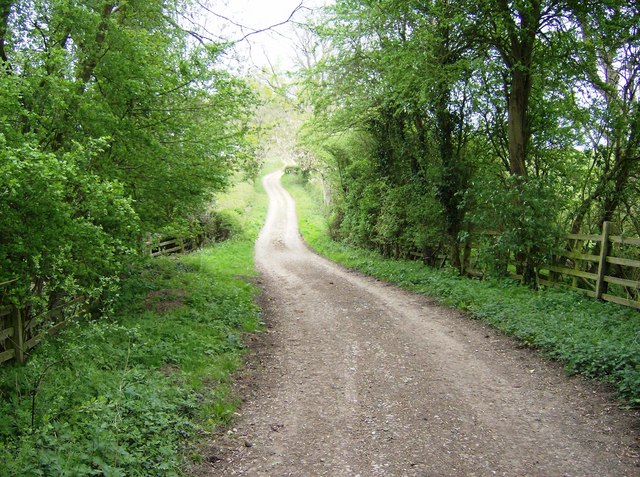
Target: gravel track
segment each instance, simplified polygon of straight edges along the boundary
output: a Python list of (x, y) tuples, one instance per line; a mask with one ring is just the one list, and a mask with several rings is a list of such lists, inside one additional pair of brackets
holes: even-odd
[(232, 430), (212, 442), (196, 475), (207, 476), (572, 476), (640, 476), (638, 414), (620, 409), (609, 392), (601, 386), (565, 376), (560, 365), (545, 360), (506, 337), (457, 312), (437, 306), (427, 297), (411, 294), (330, 263), (309, 251), (299, 237), (293, 200), (280, 185), (280, 172), (268, 175), (263, 181), (270, 198), (268, 217), (256, 248), (267, 332), (254, 339), (254, 354), (249, 366), (252, 376), (239, 385), (246, 398)]

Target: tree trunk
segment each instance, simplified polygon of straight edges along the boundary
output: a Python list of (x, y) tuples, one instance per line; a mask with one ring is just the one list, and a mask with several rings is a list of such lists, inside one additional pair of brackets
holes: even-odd
[(8, 24), (12, 6), (13, 4), (13, 0), (0, 0), (0, 59), (6, 72), (10, 72), (11, 68), (6, 50), (6, 39), (8, 32)]
[(472, 237), (471, 235), (472, 231), (471, 224), (467, 223), (466, 229), (467, 235), (464, 243), (463, 256), (461, 267), (462, 272), (466, 273), (470, 270), (471, 266), (470, 262), (471, 258), (472, 246)]
[[(527, 148), (530, 135), (528, 125), (528, 107), (531, 88), (531, 79), (529, 70), (530, 62), (529, 58), (529, 64), (523, 68), (513, 68), (511, 74), (510, 94), (508, 100), (508, 137), (510, 174), (519, 178), (527, 176), (526, 162), (527, 158)], [(535, 278), (534, 263), (525, 252), (516, 253), (516, 273), (522, 275), (522, 283), (535, 288)], [(514, 210), (518, 210), (525, 206), (522, 202), (520, 196), (513, 203)]]
[[(528, 124), (528, 110), (529, 98), (531, 91), (531, 80), (529, 71), (520, 71), (517, 67), (512, 73), (510, 89), (510, 93), (508, 101), (508, 142), (510, 173), (515, 176), (526, 176), (526, 166), (527, 150), (530, 134)], [(526, 65), (527, 70), (531, 65)]]
[(439, 94), (435, 108), (437, 128), (437, 136), (442, 167), (442, 175), (438, 190), (438, 199), (444, 210), (445, 228), (450, 244), (450, 264), (460, 273), (464, 272), (461, 255), (461, 249), (459, 241), (459, 234), (462, 228), (465, 213), (460, 206), (460, 192), (466, 188), (466, 177), (467, 173), (461, 163), (461, 159), (454, 146), (455, 121), (449, 109), (451, 101), (451, 91), (447, 83), (441, 83)]
[[(540, 0), (531, 0), (514, 4), (505, 0), (498, 0), (496, 3), (499, 9), (501, 19), (506, 29), (495, 45), (502, 56), (509, 75), (509, 91), (507, 95), (509, 171), (511, 175), (519, 178), (527, 176), (528, 145), (531, 134), (529, 124), (529, 107), (532, 85), (533, 50), (540, 25), (542, 14), (542, 6)], [(523, 282), (528, 285), (535, 286), (535, 276), (534, 263), (530, 258), (517, 254), (518, 269), (522, 268)], [(525, 206), (521, 203), (514, 203), (515, 211)]]
[(453, 240), (450, 244), (450, 265), (458, 271), (458, 273), (462, 273), (462, 264), (461, 255), (460, 244), (458, 240)]
[(463, 212), (460, 208), (460, 199), (458, 194), (461, 190), (464, 182), (463, 173), (458, 165), (458, 159), (455, 154), (452, 141), (453, 129), (453, 121), (447, 107), (449, 92), (445, 90), (442, 94), (440, 103), (438, 107), (437, 116), (440, 155), (443, 169), (441, 182), (438, 188), (438, 197), (444, 211), (446, 232), (450, 243), (450, 264), (461, 273), (461, 263), (459, 239), (463, 216)]
[(109, 20), (118, 5), (114, 2), (106, 2), (101, 13), (101, 18), (95, 38), (95, 50), (87, 55), (84, 62), (81, 65), (81, 70), (79, 78), (83, 89), (90, 80), (98, 63), (102, 53), (103, 46), (109, 26)]

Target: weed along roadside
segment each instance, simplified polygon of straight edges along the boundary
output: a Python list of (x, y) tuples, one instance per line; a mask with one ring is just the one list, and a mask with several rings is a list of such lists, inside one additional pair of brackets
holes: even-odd
[(225, 200), (238, 225), (238, 232), (229, 240), (190, 254), (146, 259), (134, 268), (124, 282), (110, 315), (94, 321), (79, 320), (71, 323), (58, 335), (44, 341), (23, 366), (5, 363), (0, 372), (0, 476), (102, 475), (107, 476), (153, 475), (162, 476), (183, 475), (190, 463), (200, 461), (197, 442), (231, 419), (239, 401), (230, 388), (231, 375), (243, 364), (244, 336), (260, 329), (259, 309), (255, 301), (257, 290), (249, 281), (254, 274), (253, 244), (265, 213), (265, 200), (259, 188), (243, 183)]
[(563, 364), (567, 372), (599, 380), (613, 386), (625, 406), (640, 407), (640, 312), (609, 303), (601, 303), (572, 292), (556, 289), (533, 291), (507, 279), (478, 280), (461, 277), (449, 270), (440, 270), (428, 267), (419, 262), (406, 260), (385, 259), (378, 253), (336, 242), (329, 237), (327, 222), (321, 203), (321, 192), (308, 185), (303, 186), (295, 176), (288, 175), (282, 181), (296, 201), (301, 233), (309, 245), (317, 252), (342, 265), (410, 290), (435, 297), (440, 303), (467, 311), (475, 318), (480, 319)]

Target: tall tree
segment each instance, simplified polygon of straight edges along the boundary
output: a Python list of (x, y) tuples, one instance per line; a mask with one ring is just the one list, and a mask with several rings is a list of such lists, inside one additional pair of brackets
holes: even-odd
[(586, 215), (593, 209), (594, 204), (598, 204), (594, 223), (597, 228), (602, 222), (614, 220), (615, 213), (626, 203), (630, 205), (635, 199), (629, 195), (630, 187), (640, 174), (640, 112), (638, 91), (640, 74), (640, 11), (636, 4), (616, 1), (575, 3), (572, 9), (578, 22), (582, 52), (578, 65), (582, 74), (582, 90), (590, 92), (584, 97), (591, 114), (583, 124), (589, 142), (585, 144), (592, 152), (593, 166), (585, 179), (594, 184), (589, 189), (575, 212), (571, 229), (576, 233), (582, 228)]
[[(446, 242), (452, 266), (464, 271), (465, 254), (458, 243), (471, 222), (500, 232), (492, 248), (506, 273), (507, 258), (514, 253), (525, 282), (534, 285), (536, 267), (553, 253), (561, 223), (571, 223), (577, 232), (587, 217), (594, 228), (593, 216), (605, 221), (623, 213), (625, 222), (632, 223), (633, 211), (640, 210), (637, 197), (639, 121), (637, 94), (638, 62), (638, 28), (640, 21), (637, 6), (616, 0), (601, 2), (573, 2), (569, 0), (470, 0), (465, 2), (397, 0), (341, 0), (331, 10), (322, 31), (332, 42), (334, 54), (322, 70), (317, 108), (323, 118), (321, 127), (333, 150), (338, 152), (344, 199), (338, 207), (343, 230), (366, 230), (364, 244), (411, 248), (406, 237), (418, 219), (424, 226), (419, 235), (434, 249)], [(354, 133), (354, 147), (350, 148), (345, 134), (336, 148), (336, 132)], [(360, 149), (362, 133), (366, 134), (372, 147)]]
[(559, 4), (554, 0), (520, 0), (512, 2), (506, 0), (490, 1), (482, 0), (476, 3), (475, 28), (481, 39), (480, 48), (484, 47), (483, 43), (496, 50), (504, 65), (505, 100), (507, 105), (509, 170), (514, 176), (526, 176), (531, 133), (530, 120), (530, 103), (534, 77), (536, 47), (539, 46), (539, 37), (543, 28), (552, 28), (554, 23), (561, 18)]
[[(461, 199), (470, 176), (470, 168), (465, 156), (470, 127), (468, 85), (470, 80), (469, 43), (464, 31), (456, 21), (463, 11), (461, 2), (443, 1), (416, 4), (410, 1), (360, 2), (337, 2), (330, 36), (339, 55), (324, 72), (331, 78), (331, 92), (340, 96), (334, 103), (345, 105), (344, 109), (332, 117), (348, 117), (353, 127), (360, 127), (370, 132), (377, 145), (372, 158), (380, 177), (393, 189), (412, 183), (424, 189), (435, 185), (450, 248), (448, 252), (455, 267), (464, 269), (459, 243), (459, 236), (464, 224), (464, 210)], [(408, 219), (399, 216), (397, 220), (401, 222)], [(387, 213), (392, 209), (385, 206)]]

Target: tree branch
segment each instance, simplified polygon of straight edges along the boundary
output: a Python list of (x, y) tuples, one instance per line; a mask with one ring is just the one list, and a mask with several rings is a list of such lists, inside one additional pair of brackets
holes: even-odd
[(231, 43), (236, 44), (244, 41), (251, 36), (268, 31), (272, 30), (280, 26), (290, 23), (297, 12), (303, 9), (310, 9), (304, 5), (304, 0), (302, 0), (294, 9), (286, 20), (269, 26), (264, 28), (255, 28), (247, 26), (237, 22), (230, 18), (214, 11), (205, 5), (200, 1), (198, 1), (198, 5), (210, 14), (224, 21), (241, 29), (242, 32), (247, 31), (250, 31), (237, 40), (232, 40)]

